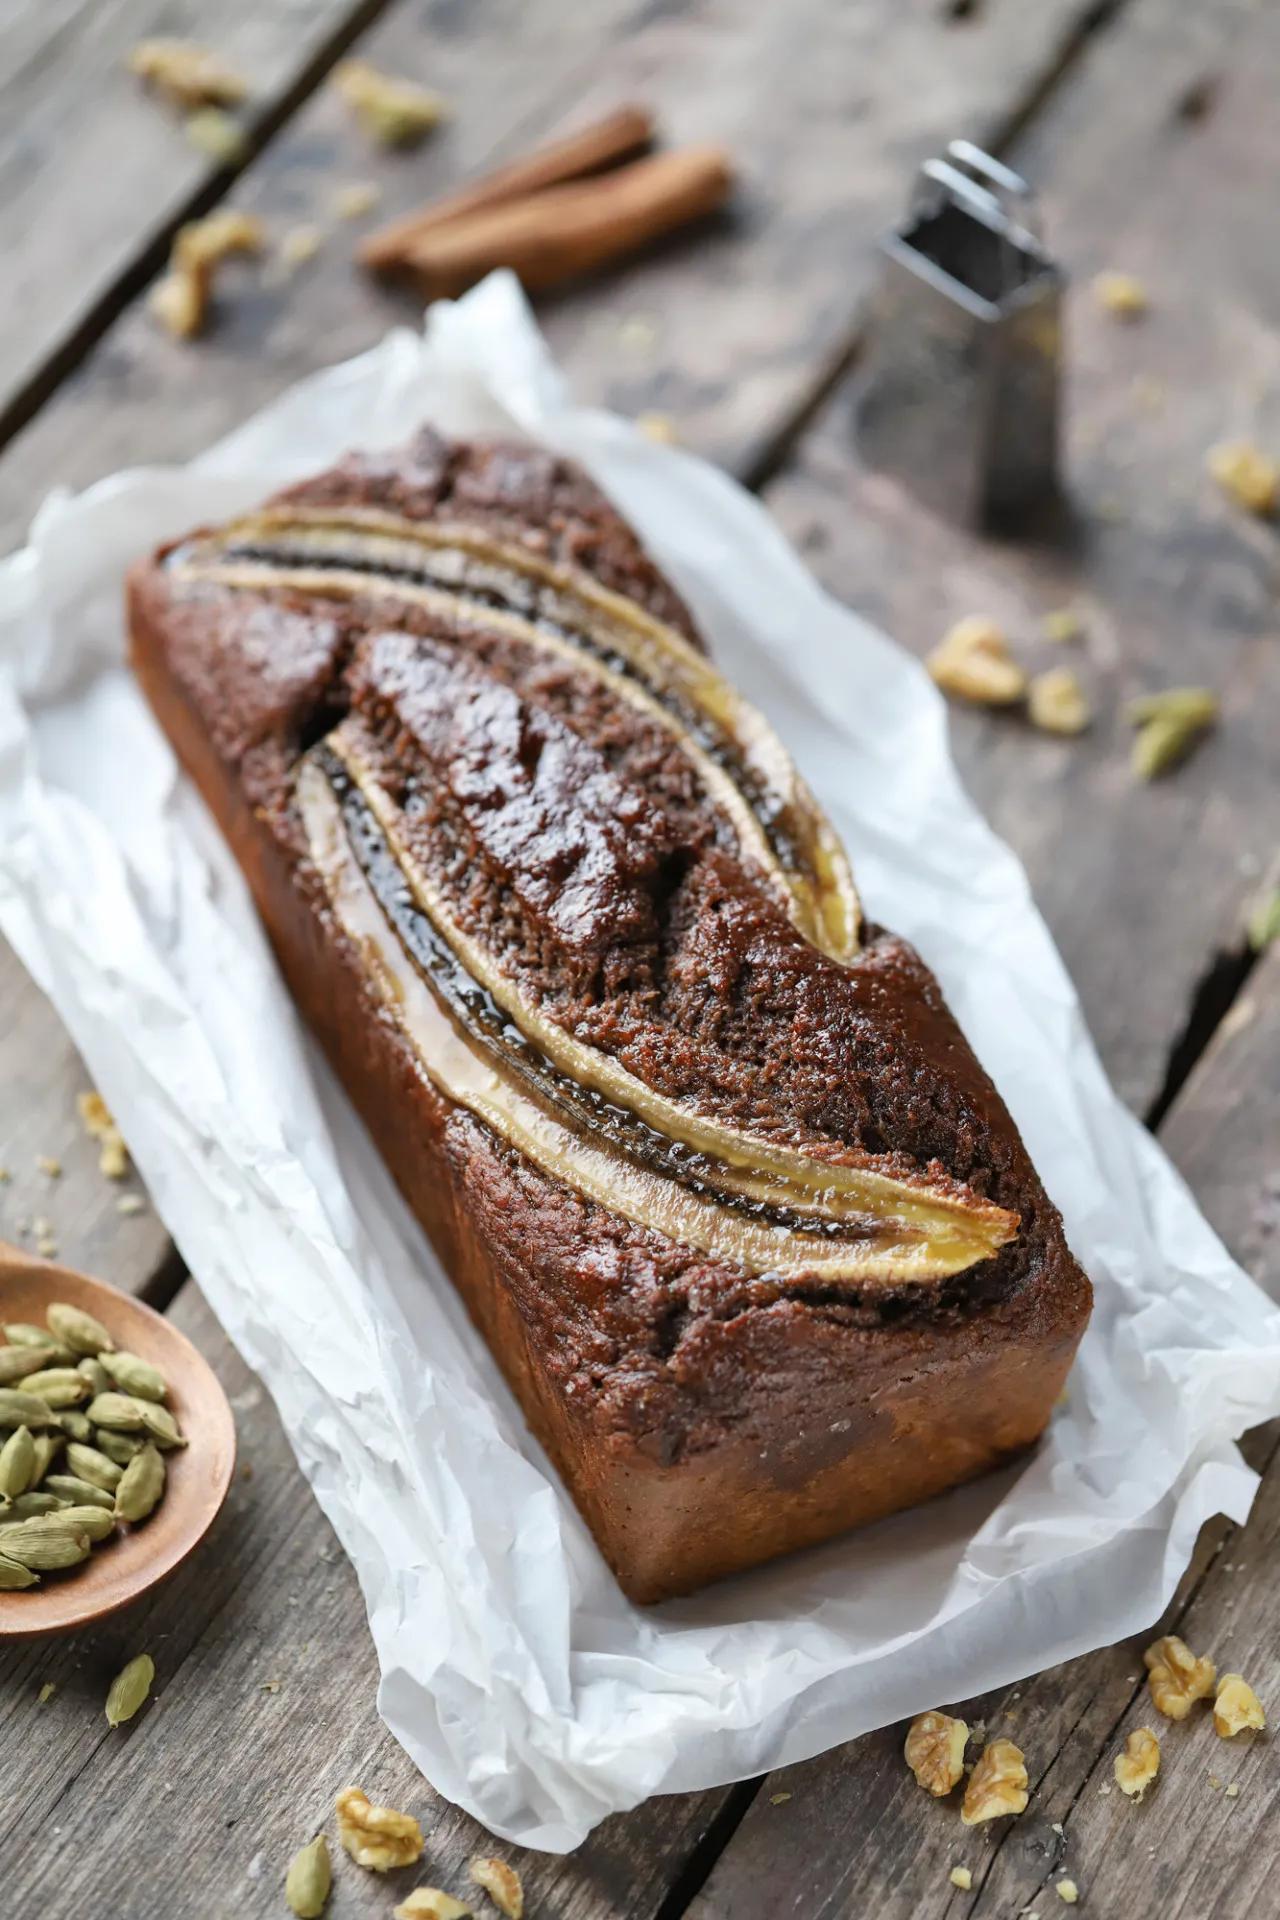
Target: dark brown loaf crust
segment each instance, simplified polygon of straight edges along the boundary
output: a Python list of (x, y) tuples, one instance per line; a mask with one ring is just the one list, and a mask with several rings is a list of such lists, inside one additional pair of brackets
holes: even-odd
[[(473, 622), (371, 592), (336, 599), (286, 581), (230, 585), (182, 576), (183, 548), (138, 565), (128, 584), (133, 663), (161, 723), (236, 850), (293, 990), (629, 1596), (655, 1601), (919, 1501), (1028, 1447), (1045, 1425), (1088, 1317), (1091, 1294), (1001, 1101), (958, 1031), (929, 972), (906, 942), (870, 927), (850, 964), (827, 956), (791, 922), (678, 746), (592, 676), (511, 636), (476, 588)], [(555, 1177), (433, 1084), (342, 925), (309, 853), (295, 787), (299, 761), (339, 723), (393, 797), (410, 853), (439, 878), (457, 921), (557, 1026), (666, 1097), (728, 1126), (821, 1155), (870, 1156), (896, 1177), (1002, 1209), (1017, 1231), (991, 1255), (945, 1277), (865, 1287), (746, 1267), (661, 1234)], [(697, 643), (690, 617), (609, 505), (576, 469), (529, 448), (455, 446), (425, 432), (406, 453), (354, 458), (282, 498), (292, 509), (377, 510), (420, 525), (462, 522), (590, 575)]]

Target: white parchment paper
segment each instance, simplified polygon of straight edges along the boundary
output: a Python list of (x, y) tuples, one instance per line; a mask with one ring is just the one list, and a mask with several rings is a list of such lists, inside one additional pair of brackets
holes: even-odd
[[(307, 380), (187, 468), (128, 471), (38, 511), (28, 546), (0, 567), (0, 925), (63, 1016), (132, 1147), (160, 1213), (231, 1337), (274, 1395), (300, 1462), (358, 1572), (381, 1665), (380, 1712), (431, 1781), (501, 1835), (545, 1849), (570, 1849), (604, 1816), (658, 1791), (704, 1787), (802, 1758), (881, 1723), (1006, 1682), (1149, 1624), (1164, 1605), (1207, 1515), (1245, 1516), (1255, 1486), (1232, 1441), (1280, 1408), (1280, 1316), (1229, 1258), (1158, 1148), (1113, 1097), (1020, 867), (962, 794), (948, 752), (943, 704), (915, 662), (820, 591), (758, 504), (720, 473), (609, 416), (573, 407), (513, 282), (499, 275), (459, 303), (433, 309), (423, 339), (401, 330), (366, 355)], [(845, 837), (868, 911), (917, 942), (1006, 1098), (1097, 1288), (1097, 1305), (1065, 1405), (1034, 1459), (918, 1511), (654, 1612), (625, 1603), (348, 1107), (292, 1014), (239, 876), (122, 665), (121, 582), (127, 563), (162, 539), (241, 508), (357, 444), (394, 444), (425, 419), (453, 431), (522, 431), (584, 461), (686, 594), (723, 667), (778, 726)]]

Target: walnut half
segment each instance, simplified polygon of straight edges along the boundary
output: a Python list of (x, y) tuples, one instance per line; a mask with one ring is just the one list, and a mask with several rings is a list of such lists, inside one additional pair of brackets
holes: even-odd
[(1265, 1712), (1256, 1694), (1240, 1674), (1230, 1673), (1223, 1675), (1218, 1683), (1214, 1707), (1214, 1726), (1220, 1737), (1229, 1738), (1246, 1729), (1262, 1730), (1265, 1726)]
[(961, 1818), (966, 1827), (1024, 1811), (1028, 1801), (1028, 1776), (1022, 1752), (1015, 1744), (1005, 1738), (997, 1738), (985, 1748), (970, 1777), (962, 1804)]
[(361, 1789), (349, 1786), (337, 1795), (335, 1803), (340, 1838), (345, 1849), (358, 1864), (377, 1872), (384, 1872), (416, 1862), (422, 1855), (425, 1840), (415, 1817), (372, 1804)]
[(1116, 1757), (1114, 1764), (1115, 1779), (1123, 1792), (1136, 1800), (1141, 1800), (1146, 1788), (1155, 1778), (1159, 1769), (1161, 1756), (1159, 1742), (1154, 1733), (1148, 1728), (1139, 1728), (1128, 1735), (1124, 1752)]
[(1164, 1635), (1145, 1651), (1143, 1658), (1149, 1674), (1149, 1688), (1153, 1702), (1159, 1711), (1170, 1719), (1179, 1720), (1185, 1718), (1194, 1703), (1213, 1692), (1216, 1676), (1215, 1663), (1208, 1657), (1197, 1658), (1177, 1635)]
[(949, 1793), (962, 1776), (965, 1749), (969, 1736), (968, 1724), (939, 1711), (929, 1711), (917, 1716), (910, 1726), (904, 1748), (905, 1759), (919, 1785), (932, 1794), (939, 1797)]

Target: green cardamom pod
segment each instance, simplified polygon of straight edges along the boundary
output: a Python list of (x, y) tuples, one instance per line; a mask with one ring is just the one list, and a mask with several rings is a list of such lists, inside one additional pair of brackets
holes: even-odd
[(12, 1387), (0, 1387), (0, 1427), (16, 1428), (24, 1425), (34, 1430), (57, 1424), (55, 1413), (41, 1396)]
[(51, 1368), (27, 1374), (19, 1383), (20, 1390), (37, 1394), (55, 1409), (73, 1407), (90, 1396), (92, 1390), (89, 1383), (74, 1369)]
[(90, 1429), (93, 1444), (111, 1460), (123, 1468), (148, 1443), (143, 1433), (126, 1434), (114, 1432), (108, 1429)]
[(318, 1920), (328, 1900), (332, 1883), (331, 1867), (325, 1835), (321, 1834), (295, 1854), (288, 1869), (285, 1892), (288, 1905), (298, 1920)]
[(12, 1433), (0, 1449), (0, 1495), (11, 1499), (25, 1492), (30, 1486), (35, 1463), (35, 1448), (32, 1434), (24, 1424)]
[(43, 1432), (34, 1435), (35, 1461), (28, 1491), (38, 1487), (43, 1481), (50, 1467), (64, 1443), (62, 1432)]
[(163, 1495), (166, 1476), (165, 1464), (157, 1447), (149, 1444), (140, 1451), (125, 1469), (115, 1495), (115, 1516), (131, 1524), (139, 1523), (150, 1515)]
[(155, 1672), (154, 1663), (148, 1654), (140, 1654), (130, 1661), (113, 1680), (108, 1692), (105, 1710), (109, 1726), (116, 1727), (132, 1719), (143, 1705), (151, 1692)]
[(187, 1442), (174, 1415), (164, 1406), (150, 1400), (138, 1400), (134, 1404), (141, 1418), (144, 1429), (162, 1450), (186, 1447)]
[(144, 1422), (141, 1403), (124, 1394), (116, 1392), (107, 1392), (94, 1397), (86, 1410), (88, 1418), (95, 1426), (124, 1431), (137, 1431), (143, 1428)]
[(157, 1369), (130, 1352), (118, 1350), (103, 1356), (100, 1364), (125, 1394), (151, 1401), (163, 1401), (167, 1393), (167, 1385), (163, 1376)]
[(61, 1515), (44, 1515), (12, 1524), (0, 1524), (0, 1556), (14, 1561), (35, 1571), (59, 1571), (78, 1565), (89, 1556), (91, 1549), (88, 1535), (83, 1531), (75, 1532), (52, 1525)]
[(67, 1446), (67, 1462), (72, 1474), (114, 1495), (115, 1490), (122, 1476), (122, 1468), (94, 1447), (70, 1441)]
[(20, 1563), (0, 1554), (0, 1591), (16, 1591), (26, 1589), (39, 1584), (39, 1579), (36, 1573)]
[(66, 1504), (54, 1491), (26, 1491), (6, 1504), (0, 1518), (6, 1521), (24, 1519), (57, 1511)]
[(65, 1508), (43, 1517), (51, 1531), (55, 1528), (66, 1528), (73, 1534), (84, 1534), (92, 1543), (102, 1542), (114, 1532), (115, 1524), (114, 1511), (95, 1505), (79, 1505)]
[(111, 1390), (111, 1378), (102, 1362), (95, 1357), (89, 1356), (78, 1361), (76, 1370), (89, 1385), (94, 1395)]
[(114, 1508), (114, 1497), (110, 1492), (74, 1475), (64, 1474), (49, 1474), (44, 1484), (48, 1491), (74, 1505), (89, 1505), (110, 1509)]
[(38, 1348), (20, 1343), (0, 1347), (0, 1386), (11, 1386), (31, 1372), (53, 1365), (59, 1349), (52, 1344)]
[(58, 1425), (67, 1438), (85, 1444), (94, 1444), (94, 1431), (92, 1424), (84, 1413), (75, 1409), (60, 1409), (58, 1413)]
[(48, 1326), (59, 1340), (77, 1354), (94, 1356), (112, 1348), (113, 1343), (109, 1333), (96, 1318), (81, 1309), (66, 1303), (52, 1303), (46, 1313)]
[(1176, 688), (1131, 701), (1127, 709), (1127, 717), (1138, 729), (1132, 751), (1132, 768), (1139, 778), (1149, 782), (1177, 765), (1218, 718), (1219, 703), (1215, 695), (1203, 688)]
[(48, 1328), (28, 1323), (7, 1323), (3, 1329), (6, 1340), (14, 1345), (33, 1347), (49, 1351), (52, 1356), (48, 1361), (32, 1359), (28, 1372), (38, 1365), (51, 1364), (74, 1364), (74, 1356), (69, 1348), (62, 1344)]

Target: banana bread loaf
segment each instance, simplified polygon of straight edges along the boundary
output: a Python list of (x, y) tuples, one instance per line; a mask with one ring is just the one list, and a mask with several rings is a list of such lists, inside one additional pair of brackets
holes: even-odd
[(1008, 1115), (912, 948), (864, 919), (842, 849), (774, 734), (712, 668), (686, 609), (608, 502), (578, 469), (527, 446), (453, 444), (428, 431), (397, 455), (354, 456), (233, 524), (192, 535), (135, 568), (128, 585), (132, 659), (155, 712), (237, 852), (290, 986), (629, 1596), (653, 1602), (924, 1499), (1027, 1448), (1044, 1428), (1087, 1320), (1091, 1294)]

